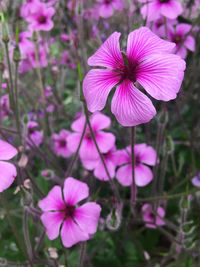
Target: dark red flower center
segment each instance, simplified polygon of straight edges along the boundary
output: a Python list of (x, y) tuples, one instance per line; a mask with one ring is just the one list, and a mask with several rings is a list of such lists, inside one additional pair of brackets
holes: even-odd
[(155, 216), (153, 212), (152, 212), (149, 213), (149, 217), (153, 222), (155, 218)]
[(172, 41), (177, 44), (180, 44), (182, 41), (182, 36), (178, 35), (176, 35), (174, 36)]
[(73, 218), (74, 217), (75, 207), (76, 206), (66, 205), (65, 212), (64, 210), (66, 219), (68, 217)]
[(39, 15), (38, 22), (41, 24), (45, 24), (47, 20), (46, 16), (42, 15), (40, 17)]
[(170, 2), (170, 0), (159, 0), (160, 3), (166, 3)]
[(137, 72), (138, 63), (137, 62), (133, 62), (128, 59), (126, 54), (123, 52), (121, 52), (122, 55), (124, 60), (124, 64), (121, 68), (120, 70), (121, 74), (121, 81), (125, 81), (124, 80), (128, 79), (133, 82), (136, 82), (136, 78)]
[(113, 0), (104, 0), (104, 4), (110, 4), (112, 1)]
[(90, 130), (87, 130), (85, 134), (85, 138), (88, 138), (86, 139), (91, 140), (92, 138), (92, 134), (91, 136)]
[(36, 131), (37, 127), (30, 127), (28, 130), (28, 134), (31, 135), (32, 134)]
[(61, 147), (65, 147), (66, 145), (66, 140), (60, 140), (58, 141), (59, 143), (60, 148)]

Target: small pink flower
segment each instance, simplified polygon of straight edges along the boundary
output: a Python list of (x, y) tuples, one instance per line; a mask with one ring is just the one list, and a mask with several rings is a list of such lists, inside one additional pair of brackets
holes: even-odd
[(114, 12), (114, 9), (118, 10), (122, 10), (123, 8), (123, 4), (121, 0), (97, 0), (98, 3), (99, 1), (98, 11), (99, 9), (99, 15), (104, 18), (107, 18), (112, 16)]
[(183, 11), (183, 9), (180, 2), (176, 0), (149, 0), (151, 1), (143, 0), (138, 0), (141, 2), (146, 4), (141, 8), (141, 13), (144, 19), (147, 19), (148, 21), (152, 21), (156, 20), (162, 16), (164, 16), (170, 19), (176, 19)]
[(63, 130), (60, 131), (59, 134), (53, 134), (52, 138), (53, 140), (54, 150), (56, 155), (59, 156), (63, 156), (65, 158), (69, 157), (72, 153), (69, 149), (68, 144), (67, 138), (71, 133), (68, 131), (63, 129)]
[[(145, 165), (147, 165), (154, 166), (156, 162), (156, 153), (154, 149), (150, 146), (148, 146), (145, 144), (138, 144), (134, 146), (135, 162), (135, 182), (137, 186), (145, 186), (151, 182), (153, 178), (153, 174), (150, 168)], [(127, 148), (121, 151), (120, 158), (120, 163), (121, 167), (117, 170), (116, 177), (120, 184), (124, 186), (130, 186), (132, 183), (132, 175), (131, 154), (131, 148), (129, 145)]]
[(47, 197), (39, 201), (39, 206), (43, 212), (41, 219), (46, 229), (48, 238), (52, 240), (58, 237), (60, 232), (62, 242), (65, 247), (70, 247), (77, 243), (81, 241), (85, 241), (90, 239), (90, 235), (95, 233), (97, 230), (98, 222), (101, 210), (101, 207), (97, 203), (93, 202), (89, 202), (79, 206), (76, 204), (89, 196), (89, 188), (86, 184), (71, 177), (67, 177), (64, 183), (63, 195), (61, 186), (54, 186), (50, 192), (48, 193)]
[(17, 172), (16, 167), (12, 164), (6, 161), (11, 159), (15, 156), (16, 156), (18, 152), (17, 151), (13, 146), (6, 142), (2, 140), (0, 140), (0, 192), (2, 192), (6, 189), (10, 187), (14, 180), (17, 174)]
[[(27, 125), (28, 130), (28, 134), (29, 138), (27, 138), (27, 144), (28, 144), (32, 145), (31, 141), (28, 139), (30, 138), (34, 144), (38, 147), (39, 147), (43, 140), (43, 135), (42, 131), (38, 131), (39, 126), (37, 122), (33, 121), (29, 121)], [(26, 147), (29, 148), (29, 146)]]
[[(111, 133), (105, 132), (101, 130), (109, 127), (111, 123), (110, 118), (102, 113), (97, 112), (92, 114), (90, 118), (90, 122), (99, 148), (102, 153), (107, 153), (113, 146), (115, 142), (115, 136)], [(90, 131), (87, 125), (86, 130), (80, 149), (79, 154), (83, 164), (87, 169), (92, 170), (96, 165), (96, 161), (99, 157), (99, 155), (94, 142), (93, 141)], [(75, 152), (79, 144), (84, 127), (85, 121), (85, 116), (81, 116), (81, 117), (72, 123), (71, 128), (75, 133), (70, 134), (67, 140), (69, 149), (73, 152)]]
[(200, 172), (198, 173), (197, 174), (191, 181), (194, 186), (199, 187), (200, 187)]
[(151, 204), (147, 203), (142, 206), (142, 215), (144, 222), (146, 222), (145, 226), (149, 228), (156, 228), (156, 224), (157, 226), (161, 226), (165, 225), (165, 222), (159, 217), (164, 217), (165, 215), (165, 211), (162, 207), (158, 207), (157, 209), (158, 217), (157, 215), (153, 213)]
[(83, 90), (89, 111), (93, 112), (104, 108), (109, 94), (112, 88), (116, 86), (116, 90), (111, 103), (111, 110), (119, 122), (124, 126), (133, 126), (150, 121), (155, 116), (156, 111), (150, 99), (135, 87), (136, 82), (143, 86), (146, 91), (154, 98), (158, 100), (168, 101), (176, 97), (181, 85), (184, 76), (185, 62), (178, 56), (170, 53), (176, 44), (161, 39), (145, 27), (141, 28), (130, 33), (128, 37), (127, 52), (121, 52), (119, 43), (120, 33), (114, 32), (97, 51), (95, 54), (88, 59), (89, 66), (95, 66), (106, 67), (103, 69), (93, 69), (88, 72), (83, 82)]
[(10, 114), (11, 114), (11, 112), (9, 102), (9, 96), (10, 95), (6, 94), (2, 96), (0, 100), (1, 110), (1, 114), (0, 114), (2, 119), (3, 119)]

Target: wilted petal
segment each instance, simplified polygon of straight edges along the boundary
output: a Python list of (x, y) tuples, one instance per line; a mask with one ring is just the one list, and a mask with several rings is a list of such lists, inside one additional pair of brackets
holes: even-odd
[(94, 70), (90, 70), (84, 79), (83, 84), (83, 91), (87, 104), (88, 109), (92, 112), (103, 109), (106, 103), (107, 99), (108, 96), (112, 88), (120, 81), (120, 77), (119, 73), (110, 70), (102, 69), (92, 69)]
[[(17, 174), (16, 168), (13, 164), (6, 162), (0, 161), (0, 192), (2, 192), (6, 189), (10, 187), (14, 180)], [(10, 157), (10, 155), (13, 155), (13, 153), (8, 153), (7, 156)]]
[(121, 33), (117, 32), (114, 32), (101, 46), (95, 53), (95, 54), (88, 59), (88, 64), (91, 66), (98, 66), (107, 67), (113, 69), (119, 69), (119, 66), (124, 66), (124, 62), (120, 50), (119, 40)]
[(65, 180), (64, 185), (64, 187), (63, 192), (66, 203), (72, 206), (73, 206), (79, 202), (80, 201), (88, 197), (89, 193), (89, 189), (86, 183), (84, 183), (71, 177), (69, 177)]
[(136, 88), (131, 81), (127, 80), (125, 80), (117, 87), (116, 91), (112, 100), (111, 108), (112, 112), (120, 123), (124, 126), (134, 126), (139, 124), (148, 122), (155, 116), (156, 112), (156, 111), (150, 99)]
[(137, 71), (137, 80), (151, 96), (158, 100), (168, 101), (175, 98), (180, 88), (183, 79), (185, 66), (185, 61), (180, 58), (179, 56), (171, 54), (166, 54), (162, 56), (158, 55), (151, 56), (140, 64)]
[(2, 140), (0, 140), (0, 160), (8, 160), (12, 158), (18, 153), (16, 148), (14, 147), (8, 143)]

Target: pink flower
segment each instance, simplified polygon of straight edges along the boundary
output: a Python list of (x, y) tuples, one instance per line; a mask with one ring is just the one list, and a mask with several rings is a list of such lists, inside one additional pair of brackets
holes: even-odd
[(26, 19), (29, 23), (30, 21), (29, 29), (35, 31), (50, 31), (53, 27), (54, 24), (53, 23), (51, 19), (55, 12), (55, 9), (52, 7), (46, 7), (48, 6), (44, 3), (39, 3), (41, 4), (38, 4), (36, 9), (35, 12), (28, 17), (26, 17)]
[(3, 119), (11, 113), (9, 102), (9, 96), (10, 95), (6, 94), (2, 96), (0, 100), (1, 110), (1, 114), (0, 114), (2, 119)]
[[(97, 112), (92, 114), (90, 118), (90, 122), (99, 148), (102, 153), (107, 153), (113, 146), (115, 142), (115, 136), (111, 133), (105, 132), (101, 130), (109, 127), (111, 123), (110, 118), (102, 113)], [(94, 143), (88, 126), (87, 125), (86, 130), (80, 149), (79, 154), (83, 164), (87, 169), (92, 170), (96, 165), (96, 160), (100, 157)], [(85, 122), (85, 116), (81, 116), (81, 117), (72, 123), (71, 128), (75, 133), (70, 134), (67, 140), (69, 149), (73, 152), (76, 151), (80, 141), (84, 126)]]
[(191, 30), (191, 25), (182, 23), (176, 26), (176, 28), (174, 28), (170, 25), (168, 25), (167, 29), (168, 33), (168, 37), (170, 41), (174, 42), (176, 45), (173, 51), (178, 55), (184, 59), (187, 55), (187, 49), (191, 51), (194, 51), (195, 49), (195, 41), (194, 37), (189, 34), (188, 34)]
[(23, 4), (21, 8), (20, 13), (21, 17), (26, 18), (30, 16), (30, 15), (35, 13), (37, 9), (39, 4), (40, 4), (40, 1), (38, 0), (27, 0), (26, 3)]
[(94, 202), (89, 202), (79, 206), (76, 204), (89, 196), (89, 188), (86, 184), (71, 177), (69, 177), (65, 180), (64, 184), (63, 195), (60, 186), (54, 186), (50, 192), (48, 193), (47, 197), (39, 201), (39, 206), (43, 212), (41, 219), (46, 229), (48, 238), (52, 240), (58, 237), (60, 232), (62, 242), (65, 247), (70, 247), (77, 243), (81, 241), (85, 241), (90, 239), (90, 235), (95, 233), (97, 229), (101, 208), (99, 205)]
[(117, 86), (111, 105), (111, 110), (119, 122), (124, 126), (133, 126), (150, 121), (155, 116), (156, 111), (150, 99), (135, 87), (135, 82), (138, 82), (153, 97), (158, 100), (168, 101), (176, 97), (181, 85), (184, 76), (185, 62), (179, 56), (171, 54), (171, 50), (174, 48), (175, 44), (161, 39), (145, 27), (141, 28), (130, 33), (128, 37), (127, 50), (126, 54), (120, 51), (119, 40), (121, 34), (117, 32), (113, 33), (97, 51), (95, 54), (88, 59), (88, 65), (104, 67), (108, 69), (92, 69), (86, 76), (83, 83), (83, 90), (88, 108), (91, 112), (102, 110), (105, 106), (107, 98), (112, 88)]
[(162, 16), (164, 16), (170, 19), (176, 19), (183, 11), (183, 9), (180, 2), (175, 0), (152, 0), (148, 1), (144, 0), (141, 0), (139, 1), (146, 4), (141, 8), (141, 13), (144, 19), (147, 19), (148, 21), (152, 21), (156, 20)]
[(55, 154), (58, 156), (63, 156), (65, 158), (69, 157), (72, 153), (69, 149), (67, 139), (68, 137), (71, 133), (68, 131), (63, 129), (63, 130), (60, 131), (59, 134), (53, 134), (52, 139), (53, 137), (53, 142)]
[(2, 140), (0, 140), (0, 192), (2, 192), (6, 189), (10, 187), (14, 180), (17, 174), (16, 167), (12, 164), (6, 161), (11, 159), (15, 156), (16, 156), (18, 152), (17, 151), (13, 146), (6, 142)]
[[(32, 145), (31, 141), (28, 139), (30, 138), (34, 144), (38, 147), (39, 147), (43, 140), (43, 135), (42, 131), (38, 131), (38, 127), (39, 127), (38, 123), (37, 123), (33, 121), (29, 121), (27, 125), (28, 130), (28, 134), (29, 138), (27, 138), (27, 143)], [(29, 147), (30, 146), (26, 147), (29, 148)]]
[(197, 174), (191, 181), (194, 186), (199, 187), (200, 187), (200, 172), (198, 173)]
[(107, 18), (112, 16), (114, 12), (114, 9), (121, 10), (123, 9), (123, 4), (121, 0), (97, 0), (98, 3), (99, 1), (99, 8), (98, 6), (99, 11), (99, 15), (104, 18)]
[(164, 217), (165, 215), (165, 211), (162, 207), (158, 207), (157, 210), (157, 212), (159, 216), (157, 216), (153, 213), (151, 204), (147, 203), (142, 206), (142, 216), (145, 223), (146, 221), (146, 227), (151, 228), (156, 228), (156, 225), (161, 226), (165, 225), (165, 222), (159, 217)]
[[(135, 159), (135, 182), (137, 186), (145, 186), (151, 182), (153, 178), (153, 174), (150, 168), (145, 165), (147, 165), (154, 166), (156, 162), (156, 153), (154, 149), (150, 146), (146, 146), (148, 145), (144, 144), (139, 144), (135, 145), (134, 149)], [(120, 159), (120, 163), (122, 166), (117, 170), (116, 177), (120, 184), (124, 186), (130, 186), (132, 183), (132, 176), (131, 155), (131, 148), (129, 145), (127, 148), (121, 151)]]

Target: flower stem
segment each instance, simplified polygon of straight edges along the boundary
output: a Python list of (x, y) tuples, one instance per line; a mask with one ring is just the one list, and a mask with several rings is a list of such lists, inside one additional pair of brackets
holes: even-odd
[(22, 142), (21, 129), (19, 116), (19, 112), (18, 97), (18, 67), (19, 63), (17, 61), (15, 64), (15, 88), (14, 86), (15, 90), (15, 104), (16, 120), (16, 124), (20, 140), (20, 144)]
[(84, 265), (83, 266), (84, 260), (86, 249), (87, 242), (86, 244), (86, 242), (82, 242), (81, 245), (80, 257), (78, 267), (83, 267)]
[(137, 196), (137, 189), (135, 179), (135, 155), (134, 151), (135, 143), (136, 131), (136, 127), (132, 126), (134, 127), (131, 127), (131, 159), (132, 173), (132, 177), (131, 194), (131, 203), (135, 204)]

